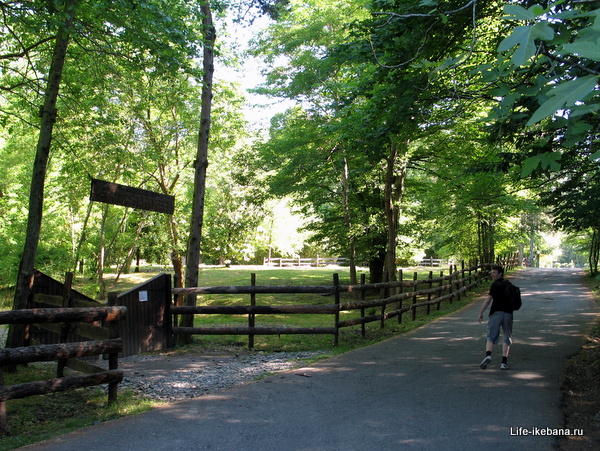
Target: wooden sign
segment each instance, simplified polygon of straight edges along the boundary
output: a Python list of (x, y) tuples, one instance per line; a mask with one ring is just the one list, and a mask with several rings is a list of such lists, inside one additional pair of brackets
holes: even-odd
[(174, 210), (174, 196), (166, 195), (146, 190), (95, 179), (92, 179), (90, 200), (144, 210), (160, 212), (160, 213), (173, 214)]

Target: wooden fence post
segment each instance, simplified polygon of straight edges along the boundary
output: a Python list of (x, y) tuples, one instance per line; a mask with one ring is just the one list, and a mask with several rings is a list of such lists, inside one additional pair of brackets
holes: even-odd
[[(62, 307), (67, 308), (71, 307), (71, 303), (72, 293), (71, 294), (72, 287), (73, 273), (68, 271), (65, 275), (65, 281), (63, 287), (63, 296)], [(66, 322), (61, 325), (60, 340), (59, 338), (60, 343), (66, 343), (68, 340), (68, 335), (72, 327), (71, 323)], [(56, 373), (58, 378), (64, 377), (64, 369), (66, 365), (66, 359), (60, 359), (57, 364), (57, 369)]]
[[(0, 435), (5, 434), (8, 430), (7, 414), (6, 407), (6, 401), (0, 400)], [(4, 386), (4, 378), (2, 368), (0, 365), (0, 387)]]
[[(401, 268), (399, 271), (399, 282), (403, 283), (403, 271)], [(402, 308), (403, 302), (401, 299), (397, 304), (397, 309), (399, 312)], [(398, 315), (398, 324), (401, 324), (402, 320), (402, 315), (401, 311)], [(403, 294), (403, 287), (404, 286), (400, 285), (399, 290), (399, 294)]]
[[(427, 303), (428, 301), (427, 308), (427, 315), (431, 314), (430, 313), (431, 308), (430, 310), (431, 293), (428, 293)], [(428, 287), (431, 291), (432, 286), (432, 282), (431, 281), (433, 277), (433, 271), (429, 271), (429, 278)]]
[[(248, 316), (248, 324), (249, 328), (255, 328), (255, 314), (251, 312)], [(254, 334), (248, 334), (248, 343), (249, 349), (254, 349)], [(251, 292), (250, 297), (250, 305), (252, 306), (256, 305), (256, 294)], [(251, 273), (251, 286), (256, 286), (256, 273)]]
[[(366, 337), (366, 325), (363, 321), (361, 324), (361, 333), (362, 337)], [(366, 274), (362, 272), (361, 277), (361, 285), (365, 285), (366, 283)], [(364, 302), (366, 298), (366, 291), (363, 289), (361, 289), (361, 301)], [(361, 319), (365, 317), (365, 309), (363, 306), (361, 309)]]
[[(457, 299), (460, 303), (461, 298), (461, 294), (460, 290), (464, 284), (464, 261), (462, 261), (461, 264), (461, 270), (457, 277), (456, 287), (458, 291)], [(458, 272), (457, 267), (455, 264), (455, 272)]]
[[(449, 293), (447, 294), (451, 295), (453, 292), (453, 267), (451, 264), (449, 267), (449, 281), (448, 279), (449, 285)], [(449, 299), (449, 303), (451, 304), (453, 300), (453, 296), (450, 296)]]
[(413, 304), (412, 313), (412, 321), (416, 320), (416, 309), (414, 306), (417, 302), (417, 296), (416, 294), (418, 290), (418, 286), (416, 282), (418, 277), (418, 273), (414, 271), (413, 278), (413, 283), (414, 281), (413, 289), (412, 306)]
[[(442, 296), (442, 292), (443, 280), (440, 280), (439, 285), (439, 293), (438, 298)], [(438, 301), (437, 304), (437, 309), (439, 312), (440, 308), (441, 301)], [(443, 277), (444, 272), (442, 271), (440, 271), (440, 279), (444, 278)]]
[[(111, 405), (117, 401), (118, 386), (118, 382), (110, 382), (108, 385), (108, 404)], [(109, 339), (119, 338), (119, 326), (118, 321), (109, 321), (107, 326), (109, 330)], [(108, 354), (109, 370), (118, 370), (118, 352), (112, 352)], [(118, 293), (112, 292), (108, 294), (108, 306), (117, 306), (118, 297)]]
[(339, 326), (338, 326), (340, 314), (339, 313), (340, 299), (339, 280), (339, 276), (336, 272), (333, 275), (333, 283), (335, 291), (335, 304), (337, 307), (334, 317), (335, 325), (334, 346), (337, 346), (339, 343)]
[[(172, 284), (176, 279), (176, 275), (174, 279), (171, 275), (166, 275), (167, 278), (165, 283), (164, 290), (164, 309), (163, 324), (166, 329), (165, 333), (166, 337), (166, 348), (173, 348), (172, 331), (172, 326), (173, 326), (171, 310), (171, 296)], [(173, 296), (173, 300), (175, 300), (177, 296)]]
[[(390, 281), (387, 272), (386, 273), (384, 280), (384, 281), (388, 283), (386, 284), (384, 289), (383, 290), (383, 299), (387, 300), (389, 296), (390, 291), (389, 289), (389, 285), (388, 285)], [(384, 302), (381, 307), (380, 329), (384, 329), (385, 327), (385, 316), (386, 308), (387, 304)]]

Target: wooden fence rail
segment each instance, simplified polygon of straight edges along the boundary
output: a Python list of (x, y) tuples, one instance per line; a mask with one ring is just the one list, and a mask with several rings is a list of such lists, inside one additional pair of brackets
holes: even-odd
[[(439, 311), (441, 302), (459, 299), (462, 294), (478, 285), (488, 277), (490, 264), (475, 264), (466, 268), (463, 261), (459, 270), (455, 265), (447, 276), (442, 271), (439, 277), (433, 277), (433, 272), (429, 271), (429, 278), (417, 280), (415, 272), (412, 280), (403, 280), (403, 272), (399, 272), (399, 280), (391, 282), (368, 284), (364, 283), (364, 277), (360, 285), (340, 285), (336, 273), (332, 286), (255, 286), (255, 274), (252, 275), (252, 285), (244, 286), (175, 288), (171, 292), (176, 296), (182, 294), (248, 294), (252, 297), (249, 305), (207, 306), (171, 306), (171, 313), (175, 319), (179, 315), (248, 315), (248, 327), (227, 326), (211, 327), (177, 327), (173, 321), (172, 331), (173, 335), (182, 334), (215, 335), (249, 335), (249, 348), (253, 348), (253, 335), (312, 334), (330, 334), (334, 336), (334, 343), (338, 344), (339, 332), (341, 328), (361, 325), (363, 337), (365, 333), (365, 325), (371, 322), (379, 321), (383, 329), (387, 320), (394, 318), (401, 322), (403, 313), (412, 312), (412, 320), (416, 319), (417, 309), (424, 306), (428, 315), (432, 306), (436, 306)], [(255, 327), (255, 318), (257, 314), (265, 315), (274, 314), (313, 314), (334, 315), (333, 327)], [(334, 303), (325, 305), (256, 305), (256, 294), (281, 294), (313, 294), (330, 295), (334, 297)], [(357, 310), (361, 315), (356, 318), (340, 320), (340, 312), (348, 313)], [(341, 302), (340, 293), (355, 293), (358, 300)], [(515, 267), (515, 256), (500, 261), (508, 270)], [(385, 295), (374, 299), (366, 299), (368, 293), (382, 293)], [(365, 315), (366, 309), (380, 308), (380, 313)], [(405, 305), (406, 300), (411, 304)]]
[[(118, 369), (118, 354), (123, 348), (123, 341), (118, 335), (118, 321), (124, 319), (128, 310), (124, 307), (110, 306), (105, 307), (71, 308), (39, 308), (0, 312), (0, 324), (23, 324), (54, 325), (48, 323), (60, 323), (65, 338), (69, 329), (78, 328), (78, 333), (84, 336), (88, 329), (79, 326), (84, 322), (105, 321), (109, 327), (87, 326), (104, 332), (92, 332), (91, 336), (106, 336), (105, 340), (98, 340), (39, 345), (0, 349), (0, 433), (5, 434), (8, 429), (6, 409), (6, 401), (36, 395), (62, 391), (75, 388), (104, 384), (108, 384), (108, 402), (113, 403), (117, 398), (117, 385), (123, 378), (123, 371)], [(45, 381), (41, 381), (5, 386), (1, 366), (24, 364), (41, 361), (58, 361), (57, 378)], [(109, 370), (78, 360), (79, 357), (96, 356), (108, 353)], [(64, 367), (69, 367), (90, 374), (63, 376)]]
[(278, 258), (280, 257), (273, 258), (263, 257), (263, 266), (288, 267), (296, 266), (300, 267), (305, 266), (312, 266), (317, 267), (331, 265), (344, 265), (348, 264), (348, 259), (341, 257), (323, 257), (303, 258), (299, 257), (295, 258)]
[(431, 258), (425, 258), (421, 260), (418, 264), (420, 265), (418, 266), (428, 266), (433, 267), (437, 266), (438, 267), (448, 265), (454, 265), (454, 260), (442, 259), (436, 259), (429, 257)]

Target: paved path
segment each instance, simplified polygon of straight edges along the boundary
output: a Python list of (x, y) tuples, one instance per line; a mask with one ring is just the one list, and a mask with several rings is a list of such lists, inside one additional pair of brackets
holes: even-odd
[(514, 435), (519, 428), (561, 428), (563, 421), (560, 405), (559, 377), (569, 356), (575, 353), (584, 341), (582, 335), (594, 317), (594, 304), (588, 291), (580, 282), (583, 272), (575, 270), (524, 269), (513, 274), (512, 280), (523, 289), (524, 306), (515, 315), (513, 352), (510, 371), (500, 371), (499, 345), (495, 350), (492, 365), (481, 371), (478, 366), (483, 357), (485, 325), (476, 321), (481, 300), (452, 315), (405, 335), (297, 370), (281, 374), (216, 394), (176, 403), (137, 416), (124, 418), (88, 428), (29, 448), (43, 450), (261, 450), (392, 450), (407, 449), (430, 450), (549, 450), (555, 445), (554, 437)]

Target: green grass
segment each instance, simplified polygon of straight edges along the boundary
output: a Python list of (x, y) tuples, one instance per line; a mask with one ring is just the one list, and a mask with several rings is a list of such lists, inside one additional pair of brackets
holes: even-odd
[[(360, 326), (341, 329), (339, 339), (339, 346), (333, 347), (333, 335), (257, 335), (254, 339), (254, 349), (267, 352), (290, 351), (326, 351), (331, 355), (368, 345), (413, 329), (437, 317), (450, 313), (472, 301), (472, 297), (460, 302), (443, 303), (439, 312), (431, 305), (431, 316), (425, 317), (426, 307), (417, 308), (417, 320), (413, 322), (410, 313), (404, 313), (401, 325), (396, 319), (388, 320), (382, 330), (378, 321), (366, 325), (366, 337), (362, 338)], [(272, 268), (257, 266), (252, 267), (210, 268), (201, 268), (199, 275), (199, 286), (247, 286), (251, 284), (251, 274), (256, 273), (256, 285), (296, 286), (307, 285), (333, 285), (333, 273), (337, 274), (341, 285), (350, 285), (350, 268)], [(334, 315), (305, 314), (287, 315), (256, 315), (255, 325), (271, 327), (334, 327)], [(257, 294), (256, 300), (257, 305), (297, 305), (306, 304), (313, 305), (334, 304), (334, 297), (315, 294)], [(248, 315), (195, 315), (193, 324), (197, 327), (226, 326), (248, 326)], [(240, 335), (223, 336), (215, 335), (193, 337), (195, 344), (200, 347), (211, 347), (220, 346), (240, 348), (248, 346), (248, 337)], [(198, 295), (197, 305), (250, 305), (250, 294), (224, 294), (222, 295)], [(157, 274), (156, 270), (122, 276), (113, 287), (116, 291), (124, 291)], [(428, 279), (430, 268), (404, 269), (404, 280), (412, 280), (415, 271), (418, 279)], [(359, 310), (340, 313), (340, 321), (360, 317)], [(433, 277), (438, 277), (441, 269), (448, 274), (448, 268), (436, 268), (433, 272)], [(367, 315), (380, 313), (380, 307), (367, 310)], [(342, 293), (342, 301), (355, 299), (348, 293)], [(411, 299), (404, 301), (404, 305), (409, 305)], [(115, 276), (108, 275), (109, 281)]]
[[(91, 387), (59, 393), (7, 401), (9, 433), (0, 439), (0, 451), (7, 450), (33, 443), (101, 422), (127, 415), (133, 415), (150, 409), (155, 403), (138, 398), (130, 391), (120, 390), (117, 404), (108, 407), (105, 387)], [(316, 359), (337, 355), (387, 339), (421, 326), (435, 319), (464, 307), (487, 290), (486, 283), (458, 301), (443, 303), (439, 312), (433, 305), (429, 316), (424, 315), (426, 307), (419, 307), (416, 320), (412, 322), (410, 313), (404, 314), (400, 325), (396, 318), (387, 321), (383, 330), (378, 322), (366, 324), (366, 337), (361, 337), (361, 326), (341, 329), (338, 346), (333, 346), (333, 335), (305, 335), (255, 336), (255, 349), (266, 352), (321, 351), (322, 355)], [(341, 284), (350, 284), (349, 270), (345, 268), (276, 269), (248, 268), (237, 267), (233, 268), (207, 268), (200, 271), (200, 286), (223, 286), (250, 285), (250, 273), (256, 273), (256, 285), (332, 285), (334, 271), (338, 273)], [(248, 348), (247, 336), (195, 336), (193, 344), (175, 349), (176, 353), (198, 353), (207, 348), (236, 351)], [(274, 326), (333, 327), (333, 315), (301, 315), (256, 315), (256, 325)], [(309, 294), (285, 295), (260, 294), (256, 296), (257, 304), (334, 304), (334, 297)], [(5, 374), (5, 385), (11, 385), (23, 382), (54, 378), (55, 364), (33, 364), (28, 367), (23, 367), (15, 374)], [(195, 315), (195, 326), (247, 325), (247, 315)], [(211, 295), (198, 297), (198, 305), (222, 305), (249, 304), (249, 295)], [(161, 271), (150, 271), (122, 276), (110, 291), (124, 291), (154, 276)], [(75, 281), (74, 288), (80, 290), (91, 281), (80, 278)], [(358, 317), (360, 312), (342, 312), (341, 320)], [(421, 268), (418, 272), (419, 279), (427, 278), (430, 270)], [(405, 271), (404, 280), (412, 280), (412, 272)], [(380, 308), (367, 310), (366, 314), (379, 313)], [(109, 287), (115, 276), (108, 275)], [(433, 277), (439, 276), (439, 269), (435, 269)]]
[[(129, 390), (120, 390), (117, 402), (112, 405), (107, 405), (107, 393), (103, 388), (97, 386), (7, 401), (8, 433), (0, 438), (0, 451), (8, 450), (34, 443), (54, 437), (89, 426), (124, 416), (137, 414), (151, 409), (154, 403), (135, 395)], [(51, 379), (55, 378), (55, 364), (31, 364), (27, 367), (19, 366), (17, 373), (4, 373), (5, 384), (7, 385)]]

